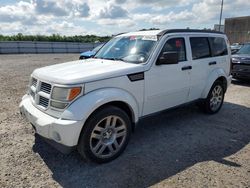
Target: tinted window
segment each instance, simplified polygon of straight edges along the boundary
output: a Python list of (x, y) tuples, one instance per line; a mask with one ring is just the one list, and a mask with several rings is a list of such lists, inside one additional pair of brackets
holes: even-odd
[(171, 38), (173, 39), (169, 39), (164, 46), (162, 50), (161, 54), (164, 52), (177, 52), (179, 56), (179, 61), (184, 61), (186, 60), (186, 56), (185, 43), (184, 38)]
[(215, 37), (210, 37), (209, 39), (211, 47), (212, 55), (215, 56), (220, 56), (227, 55), (228, 53), (226, 44), (224, 39), (223, 38)]
[(194, 60), (197, 59), (206, 58), (211, 56), (209, 44), (208, 39), (205, 37), (193, 37), (189, 39), (191, 40), (190, 41), (192, 52), (192, 56)]
[(249, 54), (250, 56), (250, 44), (248, 43), (249, 44), (244, 44), (243, 47), (235, 54)]

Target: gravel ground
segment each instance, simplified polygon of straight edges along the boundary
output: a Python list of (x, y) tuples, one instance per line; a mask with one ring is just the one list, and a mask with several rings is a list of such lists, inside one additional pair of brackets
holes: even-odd
[(34, 138), (34, 133), (31, 127), (19, 114), (18, 105), (25, 92), (30, 74), (35, 68), (66, 61), (77, 59), (79, 54), (45, 54), (43, 55), (0, 55), (0, 106), (0, 187), (146, 187), (150, 186), (155, 187), (250, 187), (250, 84), (234, 81), (226, 94), (224, 106), (218, 114), (210, 116), (202, 113), (194, 106), (187, 106), (159, 114), (159, 115), (141, 121), (123, 155), (113, 162), (101, 165), (84, 163), (76, 151), (66, 156), (61, 154), (38, 138)]

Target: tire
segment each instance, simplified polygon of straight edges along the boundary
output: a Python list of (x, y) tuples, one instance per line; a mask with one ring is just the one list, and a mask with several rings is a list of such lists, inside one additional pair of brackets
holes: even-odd
[(218, 112), (221, 108), (223, 104), (225, 92), (225, 89), (222, 82), (220, 81), (215, 81), (210, 90), (206, 99), (199, 103), (199, 107), (206, 113), (210, 114), (214, 114)]
[(112, 106), (108, 106), (97, 111), (92, 115), (90, 117), (85, 124), (80, 136), (77, 147), (78, 151), (82, 157), (88, 161), (91, 161), (99, 163), (105, 163), (113, 160), (117, 158), (125, 149), (127, 145), (130, 138), (131, 132), (131, 120), (125, 112), (119, 108)]

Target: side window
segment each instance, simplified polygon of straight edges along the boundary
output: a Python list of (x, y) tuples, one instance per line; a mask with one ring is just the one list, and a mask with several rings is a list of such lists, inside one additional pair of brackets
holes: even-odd
[(220, 56), (227, 55), (228, 53), (226, 43), (224, 39), (219, 37), (210, 37), (209, 39), (211, 47), (213, 57), (214, 56)]
[(209, 44), (209, 42), (207, 38), (205, 37), (191, 37), (190, 40), (191, 48), (192, 52), (192, 56), (193, 60), (204, 58), (211, 57), (210, 49)]
[(162, 50), (161, 55), (164, 52), (177, 52), (179, 56), (179, 62), (182, 61), (186, 61), (186, 55), (185, 42), (184, 38), (171, 38), (173, 39), (169, 39), (165, 44)]

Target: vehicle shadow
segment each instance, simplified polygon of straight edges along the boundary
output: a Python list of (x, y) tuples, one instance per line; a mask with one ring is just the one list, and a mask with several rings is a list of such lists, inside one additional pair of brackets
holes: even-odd
[(32, 149), (39, 154), (53, 174), (53, 179), (59, 183), (62, 187), (147, 187), (155, 184), (184, 170), (194, 165), (199, 162), (212, 160), (227, 166), (240, 167), (240, 165), (224, 158), (237, 152), (250, 142), (250, 127), (245, 123), (250, 121), (250, 109), (239, 105), (225, 102), (224, 106), (218, 114), (214, 115), (207, 115), (202, 113), (194, 106), (188, 106), (161, 113), (155, 116), (142, 120), (136, 129), (126, 150), (119, 158), (109, 163), (100, 165), (91, 163), (87, 163), (83, 161), (76, 151), (68, 155), (64, 155), (58, 152), (43, 141), (37, 138)]
[(232, 84), (242, 86), (246, 86), (250, 87), (250, 80), (241, 80), (233, 79), (232, 82)]

